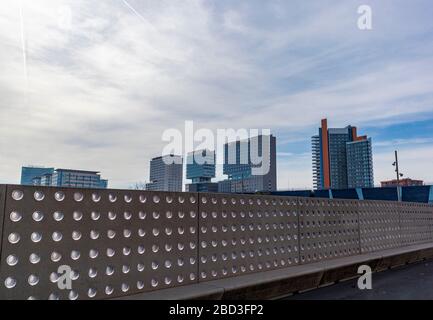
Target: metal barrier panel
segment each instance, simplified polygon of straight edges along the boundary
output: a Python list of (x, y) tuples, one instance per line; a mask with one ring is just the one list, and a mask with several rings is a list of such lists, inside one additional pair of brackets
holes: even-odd
[[(4, 185), (0, 185), (0, 257), (1, 259), (2, 247), (2, 242), (3, 236), (2, 238), (4, 219), (5, 199), (6, 190), (6, 186)], [(1, 262), (0, 264), (0, 273), (1, 271)]]
[(410, 245), (419, 244), (432, 241), (433, 239), (433, 217), (432, 206), (426, 204), (408, 203), (402, 203), (400, 206), (400, 219), (401, 235), (402, 245)]
[(360, 250), (359, 223), (357, 207), (357, 201), (349, 200), (307, 199), (299, 199), (300, 229), (300, 262), (304, 264), (359, 254)]
[(360, 201), (358, 205), (360, 224), (361, 253), (368, 253), (387, 249), (396, 248), (401, 246), (400, 211), (400, 206), (397, 202), (377, 201)]
[(200, 281), (206, 281), (293, 266), (299, 264), (299, 252), (297, 198), (245, 195), (200, 194), (199, 217), (200, 240), (199, 255), (200, 262), (199, 267)]
[[(197, 247), (198, 234), (197, 227), (197, 194), (184, 194), (155, 192), (46, 188), (41, 188), (18, 186), (8, 186), (7, 190), (3, 245), (1, 256), (0, 299), (102, 299), (139, 293), (198, 282)], [(67, 285), (67, 275), (73, 279), (71, 287), (62, 290), (58, 285)], [(65, 267), (59, 271), (60, 265)]]
[[(133, 191), (53, 188), (9, 185), (0, 187), (0, 299), (104, 299), (130, 295), (178, 286), (282, 268), (433, 241), (433, 205), (379, 201), (336, 200), (252, 195), (179, 193)], [(68, 286), (68, 279), (72, 279), (71, 287)]]

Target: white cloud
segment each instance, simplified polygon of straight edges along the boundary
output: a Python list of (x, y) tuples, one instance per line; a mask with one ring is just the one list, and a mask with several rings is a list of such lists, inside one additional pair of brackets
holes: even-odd
[[(430, 19), (417, 10), (404, 4), (399, 7), (386, 0), (374, 7), (378, 19), (373, 33), (361, 33), (356, 28), (356, 1), (332, 2), (273, 1), (265, 6), (262, 2), (248, 1), (234, 2), (189, 0), (185, 1), (128, 1), (133, 10), (121, 1), (50, 0), (22, 0), (28, 62), (28, 82), (25, 76), (21, 44), (20, 1), (2, 0), (0, 16), (0, 182), (18, 182), (21, 165), (34, 163), (52, 166), (101, 170), (114, 187), (123, 187), (148, 178), (148, 160), (162, 151), (161, 133), (168, 127), (182, 128), (185, 120), (195, 120), (197, 127), (219, 128), (234, 127), (259, 128), (268, 127), (286, 132), (285, 142), (299, 141), (314, 134), (320, 117), (327, 115), (337, 124), (346, 124), (349, 118), (360, 124), (378, 125), (396, 122), (433, 112), (431, 85), (433, 78), (432, 47), (427, 42), (411, 41), (431, 26)], [(305, 155), (287, 156), (293, 152), (279, 151), (284, 157), (279, 162), (280, 185), (286, 189), (289, 178), (291, 188), (311, 186), (311, 160)], [(411, 18), (405, 26), (390, 18), (389, 9), (394, 16)], [(394, 40), (395, 50), (401, 48), (403, 54), (394, 56), (389, 48)], [(71, 8), (70, 29), (68, 23), (65, 8)], [(409, 48), (399, 45), (398, 41), (411, 44)], [(417, 1), (424, 6), (429, 2)]]
[[(427, 183), (433, 183), (433, 170), (431, 170), (433, 155), (433, 148), (429, 146), (419, 146), (413, 147), (407, 146), (399, 149), (399, 161), (400, 171), (406, 177), (423, 180)], [(375, 172), (375, 178), (376, 184), (380, 184), (380, 181), (395, 179), (396, 175), (394, 171), (395, 169), (392, 165), (395, 160), (394, 153), (392, 150), (385, 152), (377, 151), (374, 156)]]
[(432, 144), (433, 142), (433, 138), (410, 138), (406, 139), (394, 139), (385, 141), (375, 142), (375, 147), (390, 147), (405, 146), (410, 146), (422, 144)]

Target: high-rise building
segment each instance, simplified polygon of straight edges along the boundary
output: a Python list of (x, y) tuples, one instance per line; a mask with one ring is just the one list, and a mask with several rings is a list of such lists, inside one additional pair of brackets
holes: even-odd
[(192, 183), (206, 182), (210, 182), (215, 176), (215, 152), (207, 150), (201, 150), (195, 152), (189, 153), (187, 157), (187, 163), (186, 167), (187, 179), (192, 180)]
[(54, 168), (50, 168), (27, 166), (23, 166), (21, 172), (21, 185), (28, 185), (41, 184), (39, 183), (41, 176), (42, 176), (46, 174), (51, 174), (54, 172)]
[(319, 189), (319, 187), (321, 187), (323, 183), (322, 178), (323, 180), (322, 168), (322, 164), (321, 157), (322, 159), (321, 144), (321, 140), (319, 135), (312, 137), (312, 159), (313, 165), (312, 163), (313, 171), (313, 185), (315, 189)]
[(228, 176), (227, 180), (219, 182), (219, 192), (244, 193), (266, 191), (276, 191), (277, 187), (276, 174), (276, 139), (273, 135), (267, 136), (262, 135), (245, 140), (228, 143), (224, 146), (224, 160), (223, 173)]
[(374, 187), (373, 165), (372, 152), (372, 142), (370, 137), (366, 139), (361, 139), (356, 141), (348, 142), (347, 145), (347, 172), (348, 188), (370, 188)]
[(327, 119), (323, 119), (319, 130), (319, 134), (312, 137), (313, 184), (315, 189), (340, 189), (369, 187), (373, 186), (373, 169), (371, 140), (365, 136), (359, 137), (357, 134), (357, 128), (352, 126), (348, 126), (344, 128), (328, 128)]
[(329, 148), (329, 159), (330, 175), (331, 187), (335, 189), (343, 189), (347, 188), (348, 184), (347, 177), (347, 158), (346, 147), (347, 143), (351, 141), (351, 127), (347, 127), (345, 128), (331, 128), (328, 130)]
[(146, 184), (146, 190), (155, 191), (163, 191), (178, 192), (182, 192), (183, 168), (183, 160), (181, 156), (171, 155), (167, 155), (152, 159), (150, 162), (150, 183)]
[(186, 171), (187, 179), (191, 179), (192, 183), (186, 185), (186, 192), (218, 192), (218, 184), (211, 181), (215, 177), (216, 167), (216, 160), (214, 151), (206, 150), (202, 150), (194, 152), (188, 154), (187, 159)]
[[(73, 170), (74, 169), (35, 168), (41, 170), (30, 171), (27, 169), (34, 169), (30, 167), (24, 167), (22, 171), (25, 177), (22, 174), (21, 184), (30, 185), (52, 186), (61, 187), (86, 188), (91, 188), (106, 189), (108, 186), (108, 180), (101, 179), (99, 172), (95, 171)], [(29, 172), (31, 172), (32, 179), (30, 183), (25, 183), (30, 176)]]

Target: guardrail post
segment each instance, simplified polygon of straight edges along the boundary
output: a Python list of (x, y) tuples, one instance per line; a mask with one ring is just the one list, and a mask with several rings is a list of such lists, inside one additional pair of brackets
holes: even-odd
[(398, 202), (402, 202), (403, 194), (403, 188), (399, 186), (397, 188)]
[(429, 204), (433, 204), (433, 186), (430, 186), (430, 189), (428, 202)]
[(356, 188), (356, 191), (358, 196), (358, 200), (364, 200), (363, 191), (363, 189), (361, 188)]

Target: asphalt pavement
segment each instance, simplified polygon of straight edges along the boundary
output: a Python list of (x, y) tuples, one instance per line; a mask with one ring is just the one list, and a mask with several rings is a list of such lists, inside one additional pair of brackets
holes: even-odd
[(372, 290), (360, 290), (357, 285), (358, 279), (350, 280), (329, 286), (298, 294), (285, 298), (285, 300), (433, 300), (433, 261), (423, 262), (397, 268), (378, 273), (372, 274)]

